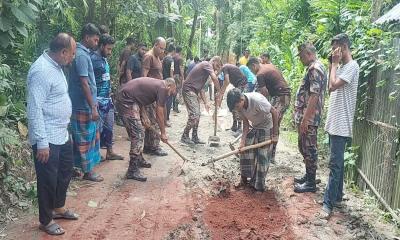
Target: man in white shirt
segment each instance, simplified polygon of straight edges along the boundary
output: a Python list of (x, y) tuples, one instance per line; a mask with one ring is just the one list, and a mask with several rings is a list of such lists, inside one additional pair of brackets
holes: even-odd
[(332, 50), (329, 83), (329, 90), (330, 94), (329, 105), (325, 129), (329, 133), (330, 151), (330, 161), (329, 165), (330, 169), (328, 184), (325, 191), (322, 211), (320, 213), (320, 218), (328, 219), (332, 213), (333, 207), (341, 203), (343, 195), (344, 156), (344, 152), (347, 144), (349, 144), (352, 136), (352, 129), (357, 97), (357, 91), (359, 75), (359, 65), (352, 57), (350, 48), (351, 44), (347, 35), (343, 33), (334, 37), (331, 42)]

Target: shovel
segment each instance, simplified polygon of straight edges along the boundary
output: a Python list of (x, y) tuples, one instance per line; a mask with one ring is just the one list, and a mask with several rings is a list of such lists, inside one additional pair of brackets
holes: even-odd
[(209, 137), (208, 141), (211, 147), (218, 147), (220, 142), (220, 139), (217, 135), (216, 137), (217, 129), (217, 111), (218, 107), (219, 106), (215, 105), (214, 114), (214, 135)]

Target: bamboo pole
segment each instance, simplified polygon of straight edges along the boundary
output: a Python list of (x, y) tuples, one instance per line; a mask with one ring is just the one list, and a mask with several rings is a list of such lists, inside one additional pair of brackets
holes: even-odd
[(268, 140), (266, 141), (252, 145), (246, 146), (240, 149), (237, 149), (233, 151), (227, 153), (219, 156), (215, 158), (211, 158), (208, 162), (209, 163), (213, 163), (219, 160), (223, 159), (232, 155), (235, 154), (246, 151), (251, 149), (263, 147), (263, 146), (271, 144), (273, 142), (270, 140)]
[(400, 219), (397, 215), (380, 195), (376, 189), (372, 184), (367, 178), (363, 172), (358, 168), (357, 169), (357, 170), (361, 177), (365, 182), (367, 185), (372, 191), (381, 203), (392, 216), (396, 221), (396, 222), (400, 223)]

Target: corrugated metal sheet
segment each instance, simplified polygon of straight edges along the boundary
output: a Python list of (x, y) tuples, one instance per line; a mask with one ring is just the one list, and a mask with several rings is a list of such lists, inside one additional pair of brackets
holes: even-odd
[(399, 3), (384, 15), (380, 17), (380, 18), (375, 21), (376, 24), (381, 24), (394, 21), (400, 21), (400, 3)]

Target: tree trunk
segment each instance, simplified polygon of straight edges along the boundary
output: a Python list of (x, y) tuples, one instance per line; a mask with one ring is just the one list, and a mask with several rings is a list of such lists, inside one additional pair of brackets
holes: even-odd
[(88, 8), (88, 13), (86, 18), (86, 22), (89, 23), (93, 23), (93, 22), (95, 15), (95, 9), (96, 5), (95, 4), (95, 0), (87, 0)]
[(188, 51), (192, 52), (193, 41), (195, 33), (197, 22), (199, 11), (196, 7), (194, 14), (193, 21), (191, 29), (191, 31), (188, 44)]
[(109, 23), (106, 21), (109, 19), (107, 11), (107, 0), (101, 0), (100, 7), (100, 24), (103, 24), (108, 26)]
[(371, 22), (373, 22), (379, 18), (380, 16), (380, 14), (384, 0), (373, 0), (372, 3), (371, 18)]

